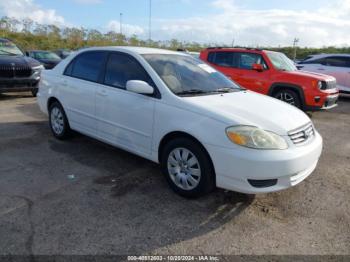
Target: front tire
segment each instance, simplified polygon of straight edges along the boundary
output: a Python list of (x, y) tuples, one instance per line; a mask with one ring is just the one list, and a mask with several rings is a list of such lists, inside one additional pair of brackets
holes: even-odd
[(283, 89), (275, 93), (273, 97), (280, 100), (285, 102), (296, 107), (300, 109), (302, 109), (303, 106), (301, 100), (299, 96), (295, 91), (287, 89)]
[(69, 137), (71, 131), (69, 125), (68, 120), (65, 113), (63, 108), (60, 103), (56, 102), (55, 102), (50, 105), (49, 110), (49, 121), (51, 130), (54, 136), (58, 139), (63, 140)]
[(210, 157), (203, 147), (197, 142), (188, 138), (175, 138), (166, 144), (162, 152), (161, 159), (161, 166), (163, 174), (165, 175), (170, 187), (178, 194), (184, 197), (191, 198), (196, 198), (204, 195), (212, 191), (215, 187), (215, 176)]

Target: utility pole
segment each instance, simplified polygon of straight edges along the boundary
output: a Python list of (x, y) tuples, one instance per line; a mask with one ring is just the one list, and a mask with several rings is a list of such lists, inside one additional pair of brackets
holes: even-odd
[(149, 45), (151, 44), (152, 38), (152, 0), (149, 0)]
[(296, 61), (297, 51), (297, 44), (299, 43), (299, 39), (298, 38), (294, 38), (293, 45), (294, 54), (293, 55), (293, 61), (295, 62)]
[(122, 24), (123, 20), (122, 22), (123, 13), (120, 13), (120, 34), (121, 36), (123, 32), (122, 29)]

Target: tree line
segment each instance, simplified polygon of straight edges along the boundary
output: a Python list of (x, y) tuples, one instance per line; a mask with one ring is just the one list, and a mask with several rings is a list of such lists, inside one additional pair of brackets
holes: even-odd
[[(159, 48), (163, 48), (175, 50), (180, 48), (192, 51), (199, 51), (207, 47), (209, 44), (202, 44), (195, 42), (186, 42), (173, 39), (166, 41), (148, 41), (141, 39), (136, 35), (128, 37), (115, 31), (101, 32), (95, 29), (89, 29), (82, 27), (61, 27), (54, 25), (39, 24), (30, 19), (17, 19), (5, 16), (0, 19), (0, 37), (11, 39), (15, 43), (24, 50), (51, 50), (63, 48), (74, 50), (91, 46), (145, 46)], [(321, 48), (297, 48), (297, 58), (302, 59), (312, 54), (325, 53), (350, 53), (350, 47), (339, 47), (329, 46)], [(291, 47), (258, 47), (260, 48), (283, 52), (289, 57), (293, 57), (294, 49)]]

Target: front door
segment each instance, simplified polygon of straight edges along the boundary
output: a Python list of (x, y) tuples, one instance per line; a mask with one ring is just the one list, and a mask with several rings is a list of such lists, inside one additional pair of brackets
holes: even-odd
[(133, 93), (126, 90), (126, 83), (130, 80), (142, 80), (154, 85), (148, 74), (135, 58), (127, 54), (116, 52), (111, 52), (108, 58), (102, 83), (97, 87), (96, 96), (96, 108), (97, 130), (99, 137), (111, 143), (138, 154), (145, 156), (151, 155), (151, 148), (153, 128), (155, 104), (156, 98), (149, 96)]

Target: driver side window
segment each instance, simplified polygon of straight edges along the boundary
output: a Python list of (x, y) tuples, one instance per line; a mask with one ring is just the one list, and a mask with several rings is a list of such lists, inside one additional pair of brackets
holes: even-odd
[(253, 63), (254, 64), (262, 64), (264, 69), (268, 69), (267, 65), (264, 60), (262, 56), (260, 54), (252, 53), (239, 53), (238, 57), (239, 63), (239, 68), (242, 69), (252, 70)]
[(111, 53), (107, 61), (104, 79), (104, 84), (114, 87), (122, 89), (126, 89), (126, 83), (130, 80), (141, 80), (146, 82), (152, 86), (154, 86), (152, 81), (149, 76), (145, 70), (134, 58), (129, 56), (125, 54), (117, 53)]

